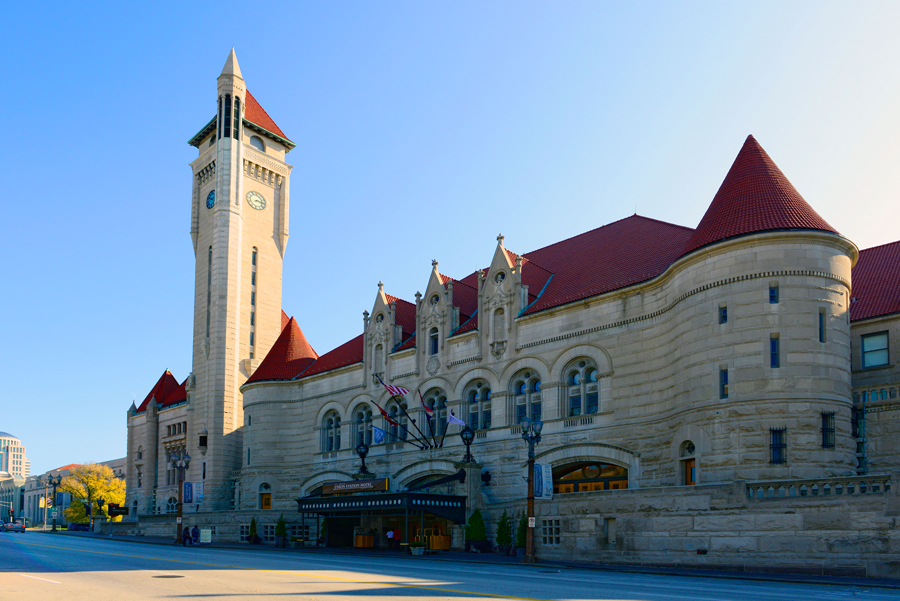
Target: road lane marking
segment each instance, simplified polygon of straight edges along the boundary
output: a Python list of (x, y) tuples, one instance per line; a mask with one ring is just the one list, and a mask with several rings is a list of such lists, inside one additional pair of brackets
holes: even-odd
[[(246, 567), (241, 566), (217, 564), (177, 559), (87, 550), (82, 549), (78, 552), (146, 560), (163, 561), (210, 567), (274, 573), (298, 576), (350, 583), (422, 590), (478, 596), (479, 597), (508, 599), (518, 601), (551, 601), (546, 599), (480, 592), (429, 586), (418, 584), (410, 584), (356, 579), (321, 575), (289, 570), (282, 570)], [(69, 548), (49, 545), (31, 544), (33, 546), (55, 549), (70, 550)]]
[(33, 579), (58, 584), (62, 584), (59, 582), (55, 581), (37, 577), (31, 576), (24, 574), (19, 574), (20, 576)]

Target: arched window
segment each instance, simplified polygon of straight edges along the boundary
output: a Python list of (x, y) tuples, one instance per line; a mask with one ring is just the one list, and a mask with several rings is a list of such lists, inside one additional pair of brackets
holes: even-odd
[(429, 335), (429, 354), (434, 355), (438, 354), (439, 346), (439, 336), (437, 328), (431, 328)]
[(493, 338), (494, 342), (506, 340), (505, 331), (505, 313), (503, 308), (499, 308), (494, 311), (493, 318)]
[(140, 445), (137, 451), (136, 458), (138, 460), (142, 460), (143, 451), (143, 447), (141, 446)]
[(259, 509), (267, 510), (272, 508), (272, 502), (271, 487), (268, 483), (264, 483), (259, 485)]
[(250, 145), (260, 151), (265, 153), (266, 149), (265, 144), (261, 138), (257, 136), (251, 136), (250, 141)]
[(514, 409), (513, 413), (516, 424), (521, 423), (523, 418), (528, 417), (533, 420), (540, 420), (542, 416), (541, 389), (541, 382), (539, 374), (534, 369), (526, 369), (517, 373), (511, 380), (511, 391), (513, 395)]
[(406, 403), (402, 404), (403, 411), (400, 404), (393, 402), (387, 407), (388, 413), (392, 420), (399, 425), (393, 425), (385, 419), (385, 429), (392, 436), (385, 442), (392, 442), (400, 440), (407, 440), (407, 435), (408, 419), (406, 414), (408, 411), (408, 407)]
[(357, 410), (354, 418), (354, 422), (356, 430), (356, 445), (362, 444), (372, 445), (372, 412), (368, 405), (362, 405)]
[(330, 411), (325, 417), (323, 423), (323, 451), (326, 452), (336, 451), (340, 449), (340, 417), (336, 411)]
[(477, 430), (482, 429), (486, 430), (491, 428), (491, 391), (486, 381), (481, 380), (470, 383), (466, 388), (465, 399), (467, 400), (468, 424), (472, 429)]
[(445, 432), (447, 424), (447, 401), (445, 393), (440, 389), (430, 389), (424, 396), (425, 404), (433, 410), (433, 425), (436, 436), (441, 436)]
[(177, 510), (177, 504), (178, 502), (176, 497), (170, 497), (166, 504), (166, 513), (175, 513)]
[[(135, 516), (139, 515), (138, 514), (138, 510), (139, 506), (138, 500), (134, 500), (132, 506), (132, 514)], [(132, 519), (136, 519), (136, 517), (135, 518)]]
[(599, 394), (598, 373), (595, 363), (589, 359), (583, 358), (574, 361), (566, 367), (565, 374), (567, 387), (566, 404), (566, 413), (569, 417), (595, 413), (599, 413)]
[(596, 462), (581, 462), (553, 469), (553, 484), (554, 494), (624, 489), (628, 489), (628, 470), (624, 467)]

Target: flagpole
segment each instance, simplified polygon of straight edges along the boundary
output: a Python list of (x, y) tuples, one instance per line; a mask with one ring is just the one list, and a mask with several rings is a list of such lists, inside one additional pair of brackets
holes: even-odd
[[(428, 424), (432, 439), (433, 448), (438, 448), (438, 444), (436, 439), (433, 425), (431, 420), (435, 418), (428, 413), (426, 409), (426, 420)], [(419, 389), (417, 389), (417, 393), (420, 398), (420, 403), (423, 408), (426, 407), (423, 398)]]
[[(392, 388), (397, 388), (407, 394), (409, 391), (401, 387), (388, 387), (379, 375), (375, 373), (375, 376), (382, 385), (391, 395), (391, 399), (396, 401), (400, 409), (406, 416), (408, 420), (412, 422), (416, 430), (417, 430), (424, 440), (421, 439), (410, 431), (407, 427), (400, 424), (399, 425), (405, 429), (408, 435), (412, 435), (416, 441), (423, 445), (421, 449), (430, 448), (431, 446), (427, 441), (427, 437), (418, 427), (415, 420), (410, 417), (403, 405), (403, 398), (399, 399)], [(379, 405), (379, 409), (386, 415), (383, 409)]]
[(403, 406), (403, 403), (398, 402), (399, 407), (406, 417), (412, 422), (416, 429), (421, 435), (425, 441), (427, 448), (431, 448), (431, 444), (427, 442), (427, 436), (421, 430), (418, 426), (415, 420), (408, 414), (406, 410)]
[[(402, 439), (403, 441), (418, 447), (421, 451), (428, 447), (427, 443), (421, 440), (404, 425), (402, 423), (396, 422), (397, 426), (407, 432), (407, 435), (412, 436), (415, 442), (413, 442), (408, 439)], [(373, 400), (372, 403), (376, 404), (383, 417), (388, 418), (389, 416), (385, 410)], [(395, 395), (392, 395), (391, 399), (396, 400)], [(402, 404), (398, 402), (398, 404), (402, 410)]]
[(447, 408), (448, 412), (448, 421), (446, 425), (441, 439), (439, 448), (442, 448), (445, 436), (450, 424), (449, 419), (449, 415), (452, 415), (452, 411), (449, 407)]

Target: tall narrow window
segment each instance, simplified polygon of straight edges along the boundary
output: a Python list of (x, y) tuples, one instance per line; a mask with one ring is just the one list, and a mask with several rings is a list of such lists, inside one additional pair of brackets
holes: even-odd
[(440, 436), (446, 431), (448, 415), (447, 401), (445, 393), (440, 389), (432, 389), (423, 396), (426, 406), (432, 409), (433, 421), (434, 425), (435, 435)]
[(230, 95), (226, 95), (224, 103), (224, 114), (225, 116), (223, 130), (223, 136), (227, 138), (231, 136), (232, 104), (232, 100)]
[(824, 343), (826, 340), (826, 316), (824, 308), (820, 308), (818, 315), (818, 338), (820, 343)]
[(247, 453), (247, 465), (249, 466), (251, 462), (251, 450), (248, 446)]
[(207, 288), (206, 311), (206, 337), (209, 338), (210, 334), (210, 322), (211, 288), (212, 262), (212, 248), (210, 245), (208, 252), (208, 269)]
[(782, 464), (786, 463), (786, 429), (781, 428), (779, 429), (770, 429), (770, 464)]
[(340, 436), (340, 418), (336, 412), (332, 411), (327, 414), (324, 420), (323, 427), (324, 438), (323, 439), (323, 451), (328, 452), (339, 450), (341, 445)]
[(780, 340), (777, 335), (773, 335), (770, 339), (770, 368), (780, 368)]
[(835, 411), (829, 412), (822, 412), (821, 416), (822, 448), (835, 448)]
[(217, 121), (218, 139), (222, 137), (223, 112), (224, 101), (222, 97), (219, 97), (219, 106), (218, 117)]
[(729, 395), (728, 368), (720, 368), (719, 373), (719, 395), (720, 399), (727, 399)]
[(770, 284), (769, 289), (769, 304), (779, 304), (779, 288), (777, 284)]
[(432, 328), (429, 335), (429, 354), (434, 355), (438, 354), (439, 346), (439, 336), (437, 328)]
[(533, 370), (527, 369), (513, 376), (511, 390), (515, 406), (515, 423), (521, 423), (523, 418), (528, 417), (534, 421), (540, 420), (542, 416), (541, 387), (541, 381), (539, 375)]
[(240, 139), (241, 112), (240, 107), (240, 99), (235, 96), (234, 103), (234, 139)]
[(597, 368), (591, 360), (577, 360), (566, 368), (567, 404), (564, 409), (566, 414), (570, 417), (578, 416), (584, 414), (599, 413), (599, 388)]
[(372, 411), (368, 406), (364, 406), (359, 409), (356, 415), (355, 423), (357, 432), (356, 441), (356, 445), (363, 444), (370, 446), (372, 443)]
[(728, 318), (727, 307), (726, 305), (721, 305), (718, 310), (718, 323), (723, 324), (727, 323)]

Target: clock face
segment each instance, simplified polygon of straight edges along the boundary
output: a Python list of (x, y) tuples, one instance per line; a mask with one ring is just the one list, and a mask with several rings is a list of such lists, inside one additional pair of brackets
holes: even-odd
[(212, 209), (215, 204), (215, 190), (212, 190), (208, 195), (206, 201), (206, 205), (208, 209)]
[(246, 196), (248, 204), (255, 209), (259, 210), (263, 210), (266, 206), (266, 201), (264, 197), (259, 192), (253, 191), (249, 191)]

